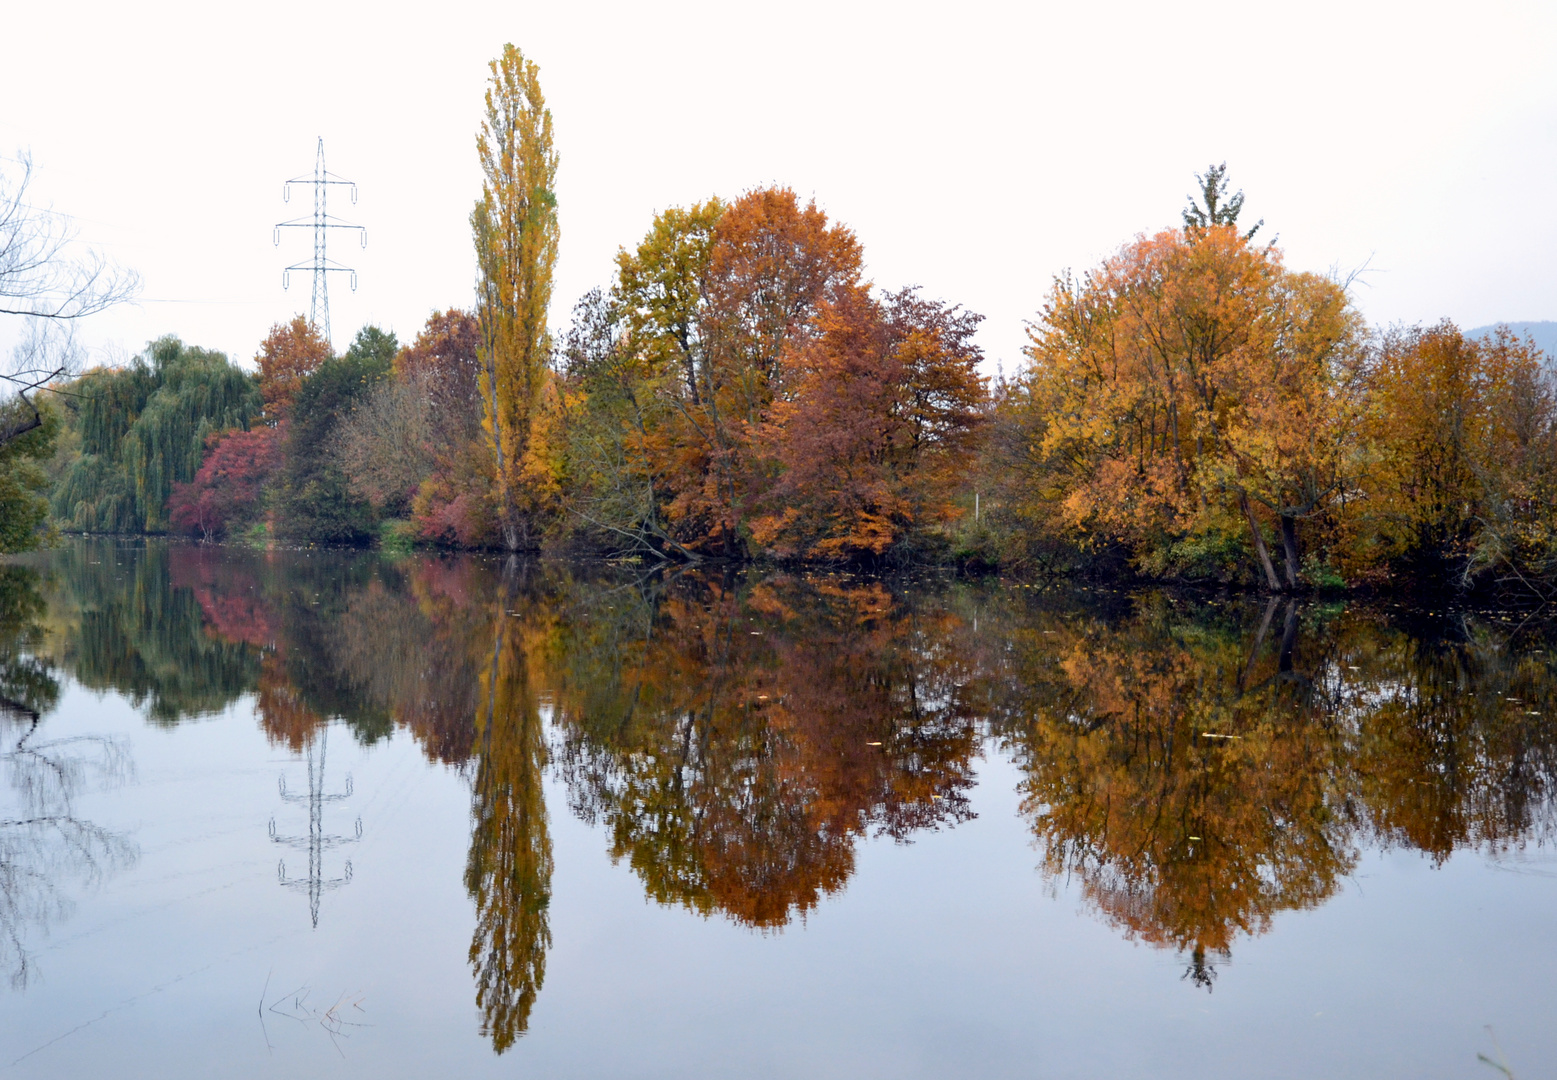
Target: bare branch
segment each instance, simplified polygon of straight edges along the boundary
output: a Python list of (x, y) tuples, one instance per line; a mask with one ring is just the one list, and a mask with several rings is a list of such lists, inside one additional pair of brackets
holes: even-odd
[(30, 155), (21, 152), (13, 165), (0, 164), (0, 314), (48, 320), (76, 320), (132, 299), (141, 288), (139, 275), (112, 262), (95, 250), (75, 251), (76, 232), (64, 215), (27, 203), (26, 196), (34, 174)]

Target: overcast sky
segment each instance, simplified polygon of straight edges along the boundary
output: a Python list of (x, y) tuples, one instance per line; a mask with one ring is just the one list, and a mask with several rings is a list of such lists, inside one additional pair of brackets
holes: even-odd
[(358, 291), (330, 282), (336, 347), (371, 320), (410, 339), (431, 309), (470, 304), (474, 269), (466, 217), (480, 186), (474, 144), (488, 62), (510, 40), (539, 64), (560, 148), (561, 255), (551, 324), (561, 327), (580, 294), (610, 280), (614, 251), (641, 238), (657, 209), (773, 183), (788, 184), (858, 232), (871, 279), (885, 288), (913, 284), (986, 315), (983, 345), (1008, 371), (1019, 363), (1024, 329), (1056, 272), (1089, 267), (1136, 233), (1177, 224), (1195, 173), (1220, 160), (1298, 269), (1373, 267), (1357, 301), (1374, 322), (1557, 319), (1557, 3), (1029, 3), (670, 3), (211, 4), (204, 3), (8, 4), (0, 50), (0, 154), (30, 149), (37, 169), (33, 198), (76, 216), (81, 236), (145, 277), (139, 305), (92, 319), (82, 332), (101, 357), (124, 356), (169, 331), (247, 362), (270, 324), (308, 308), (307, 274), (282, 291), (282, 267), (309, 258), (309, 237), (300, 229), (272, 247), (272, 224), (309, 210), (306, 190), (282, 203), (282, 180), (311, 170), (316, 137), (324, 136), (329, 167), (361, 185), (358, 204), (337, 200), (330, 209), (369, 228), (367, 250), (340, 241), (330, 255), (359, 270)]

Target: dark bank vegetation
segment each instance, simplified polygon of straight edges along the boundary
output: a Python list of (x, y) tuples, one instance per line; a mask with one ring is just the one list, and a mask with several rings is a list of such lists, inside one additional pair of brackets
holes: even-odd
[(1219, 165), (1206, 172), (1178, 227), (1136, 237), (1087, 273), (1057, 277), (1031, 326), (1023, 365), (993, 382), (984, 374), (976, 314), (912, 288), (884, 289), (863, 278), (864, 248), (853, 231), (783, 186), (662, 210), (639, 242), (619, 251), (613, 280), (578, 303), (568, 328), (554, 337), (546, 326), (559, 233), (552, 123), (534, 65), (510, 47), (493, 63), (479, 145), (484, 187), (470, 219), (480, 274), (473, 307), (436, 312), (408, 346), (370, 325), (340, 357), (302, 318), (272, 328), (249, 376), (223, 357), (164, 338), (128, 367), (88, 373), (50, 406), (50, 423), (0, 461), (8, 547), (20, 547), (44, 527), (38, 495), (48, 488), (53, 525), (70, 531), (182, 532), (205, 539), (591, 552), (649, 560), (852, 564), (879, 568), (939, 564), (1028, 576), (1083, 573), (1296, 591), (1353, 586), (1500, 590), (1543, 602), (1557, 587), (1557, 398), (1544, 355), (1506, 331), (1471, 340), (1453, 326), (1371, 328), (1353, 305), (1350, 280), (1288, 268), (1278, 247), (1238, 223), (1243, 204)]

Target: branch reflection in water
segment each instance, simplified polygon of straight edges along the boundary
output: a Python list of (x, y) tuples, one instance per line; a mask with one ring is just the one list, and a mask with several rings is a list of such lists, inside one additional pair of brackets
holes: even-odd
[[(847, 886), (863, 838), (900, 840), (968, 820), (978, 755), (992, 748), (1016, 761), (1040, 870), (1057, 890), (1071, 882), (1086, 904), (1125, 936), (1180, 953), (1188, 982), (1208, 988), (1242, 937), (1268, 932), (1277, 913), (1315, 907), (1337, 893), (1367, 847), (1419, 849), (1437, 863), (1467, 847), (1496, 855), (1551, 838), (1557, 757), (1550, 653), (1538, 625), (1477, 613), (1416, 621), (1368, 604), (1004, 588), (1000, 582), (884, 581), (847, 576), (676, 571), (481, 558), (147, 546), (104, 550), (86, 542), (56, 553), (57, 661), (106, 686), (121, 678), (157, 722), (174, 723), (252, 693), (269, 737), (302, 752), (331, 720), (368, 745), (399, 727), (470, 783), (472, 826), (464, 880), (476, 911), (469, 956), (483, 1030), (500, 1052), (525, 1033), (543, 985), (551, 934), (552, 842), (542, 780), (549, 767), (565, 784), (569, 811), (594, 825), (654, 901), (777, 934)], [(110, 582), (91, 561), (120, 562)]]
[(0, 798), (0, 969), (5, 970), (14, 989), (24, 989), (38, 971), (27, 941), (33, 932), (44, 936), (53, 922), (68, 917), (73, 907), (69, 886), (85, 887), (134, 862), (139, 852), (133, 841), (76, 814), (73, 799), (86, 789), (124, 783), (132, 769), (125, 746), (110, 737), (77, 736), (49, 739), (44, 733), (45, 718), (58, 704), (60, 688), (49, 663), (35, 654), (41, 642), (46, 608), (31, 570), (0, 565), (0, 764), (8, 788)]

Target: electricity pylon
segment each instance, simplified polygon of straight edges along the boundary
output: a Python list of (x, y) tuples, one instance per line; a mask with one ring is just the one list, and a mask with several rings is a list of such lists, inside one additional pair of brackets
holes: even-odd
[(281, 229), (291, 227), (312, 228), (314, 232), (313, 261), (288, 266), (283, 272), (283, 288), (289, 288), (290, 273), (294, 270), (312, 270), (312, 295), (309, 322), (326, 341), (330, 341), (330, 323), (327, 287), (327, 274), (332, 271), (349, 273), (352, 292), (356, 289), (356, 270), (328, 259), (326, 251), (326, 239), (329, 228), (352, 229), (359, 231), (361, 248), (366, 246), (366, 227), (344, 221), (327, 213), (327, 192), (330, 185), (349, 186), (351, 202), (356, 204), (357, 192), (355, 183), (326, 171), (322, 135), (318, 140), (314, 172), (291, 179), (284, 184), (284, 202), (290, 202), (290, 189), (293, 184), (312, 184), (314, 205), (312, 215), (278, 223), (273, 229), (273, 243), (279, 247)]
[(307, 837), (278, 835), (274, 818), (269, 823), (269, 835), (273, 842), (305, 850), (308, 855), (308, 871), (305, 877), (288, 877), (284, 859), (278, 863), (278, 879), (283, 886), (308, 895), (312, 925), (317, 928), (321, 899), (324, 892), (337, 889), (352, 880), (352, 863), (346, 860), (341, 877), (325, 878), (323, 870), (324, 852), (331, 848), (360, 841), (362, 834), (362, 821), (357, 817), (353, 836), (326, 834), (323, 829), (322, 812), (325, 804), (344, 800), (354, 794), (351, 776), (346, 776), (343, 793), (324, 794), (324, 773), (328, 729), (319, 735), (317, 768), (312, 741), (307, 747), (308, 790), (306, 794), (288, 792), (284, 776), (278, 780), (281, 798), (287, 802), (308, 803), (309, 831)]

